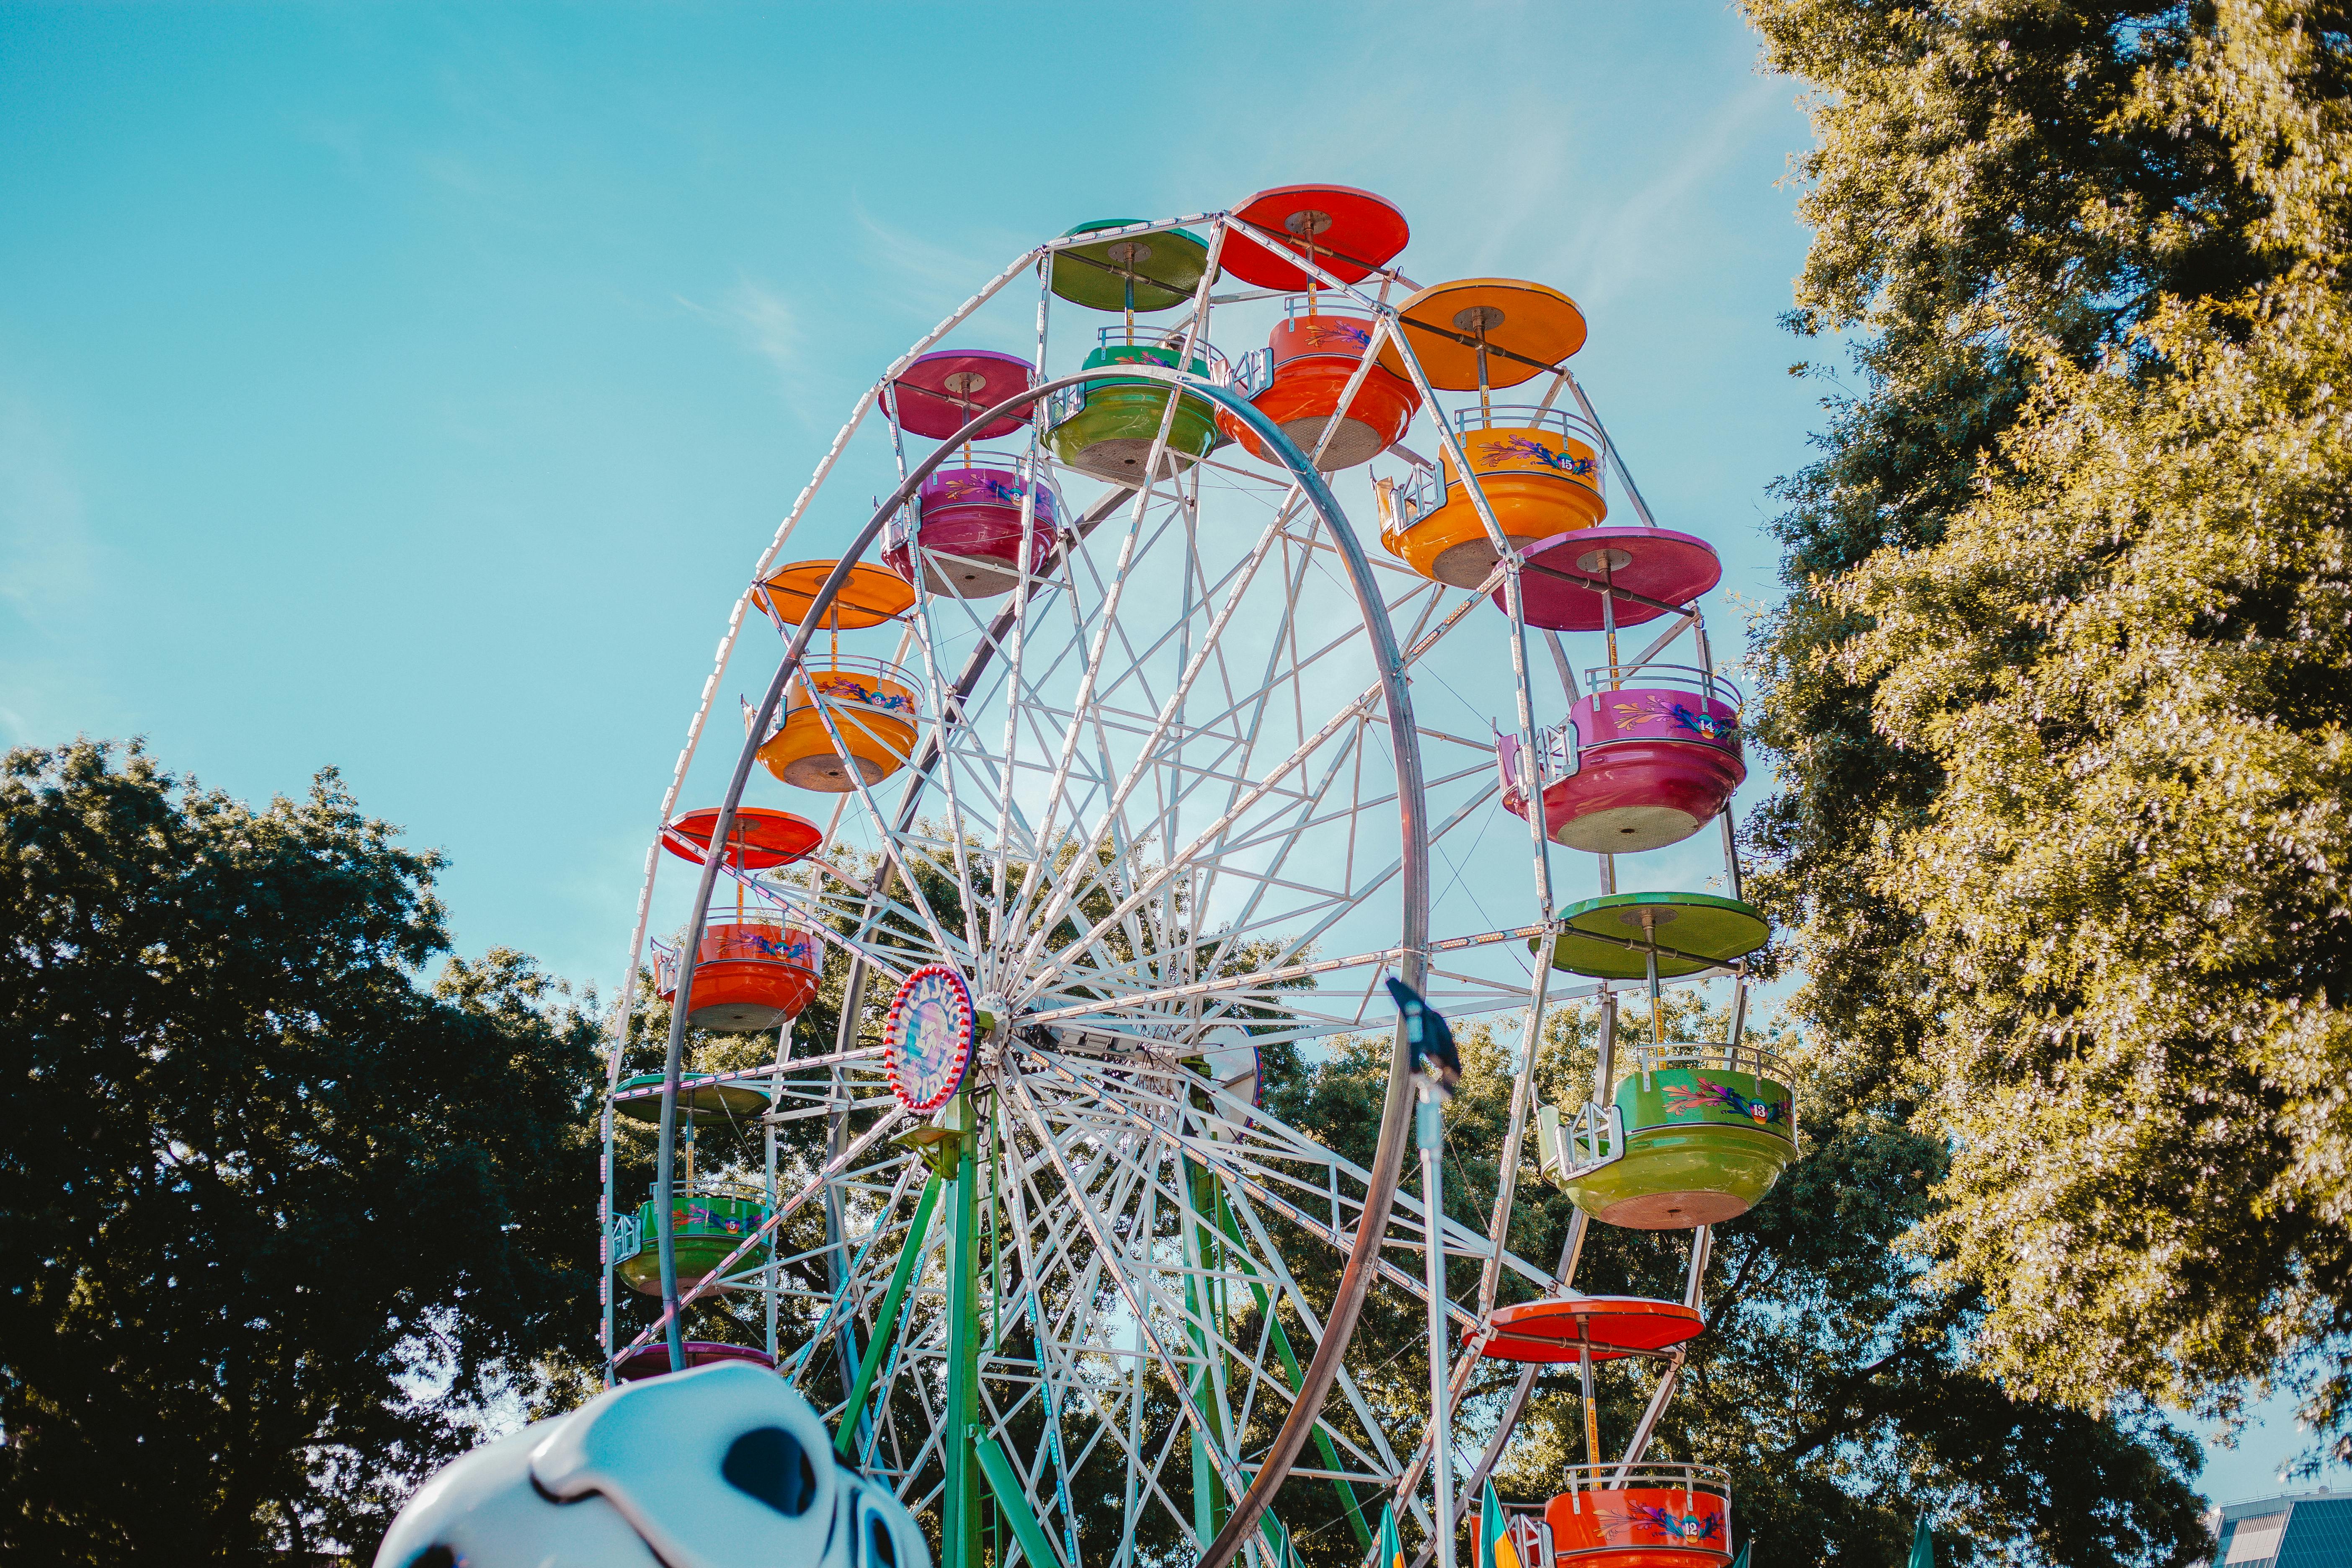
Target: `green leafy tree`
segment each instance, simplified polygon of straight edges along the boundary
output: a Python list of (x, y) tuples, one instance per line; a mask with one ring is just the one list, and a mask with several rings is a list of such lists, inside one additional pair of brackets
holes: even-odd
[(451, 958), (429, 988), (419, 971), (449, 943), (432, 885), (439, 857), (401, 847), (390, 825), (365, 817), (330, 771), (300, 804), (279, 798), (262, 810), (171, 777), (142, 752), (89, 743), (8, 753), (0, 778), (0, 1246), (13, 1265), (0, 1315), (0, 1552), (26, 1563), (247, 1562), (266, 1551), (368, 1552), (407, 1490), (532, 1392), (540, 1368), (593, 1352), (594, 1162), (587, 1138), (593, 1026), (524, 956), (495, 948), (478, 964)]
[(2344, 990), (2352, 973), (2352, 595), (2347, 574), (2352, 389), (2352, 9), (2323, 3), (2062, 4), (2027, 0), (1903, 8), (1844, 0), (1746, 0), (1771, 66), (1810, 79), (1817, 143), (1800, 170), (1815, 239), (1798, 289), (1798, 331), (1849, 336), (1861, 387), (1834, 400), (1820, 460), (1785, 485), (1788, 599), (1759, 626), (1763, 741), (1778, 754), (1780, 791), (1753, 824), (1770, 871), (1755, 885), (1794, 930), (1807, 980), (1796, 1004), (1840, 1083), (1953, 1154), (1904, 1235), (1942, 1291), (1981, 1295), (1967, 1327), (1977, 1363), (2022, 1397), (2057, 1397), (2093, 1413), (2142, 1397), (2224, 1415), (2276, 1380), (2304, 1393), (2304, 1415), (2344, 1454), (2352, 1430), (2352, 1116), (2343, 1089), (2352, 1059)]

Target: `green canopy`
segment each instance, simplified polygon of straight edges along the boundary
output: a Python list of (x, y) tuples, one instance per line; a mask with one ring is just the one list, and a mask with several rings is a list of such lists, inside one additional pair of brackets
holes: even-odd
[(1918, 1521), (1907, 1568), (1934, 1568), (1933, 1539), (1927, 1516), (1923, 1514)]
[[(771, 1102), (767, 1089), (758, 1083), (735, 1080), (713, 1082), (714, 1074), (682, 1074), (677, 1101), (681, 1118), (704, 1126), (750, 1119), (767, 1112)], [(644, 1073), (624, 1079), (616, 1088), (614, 1110), (622, 1118), (657, 1124), (660, 1114), (660, 1090), (666, 1077), (661, 1073)]]
[[(1074, 247), (1055, 253), (1048, 279), (1054, 294), (1088, 308), (1118, 312), (1129, 306), (1128, 285), (1133, 284), (1132, 308), (1140, 313), (1162, 310), (1189, 301), (1208, 263), (1208, 246), (1187, 229), (1176, 229)], [(1143, 220), (1110, 219), (1084, 223), (1066, 232), (1066, 238), (1101, 229), (1124, 227)]]
[(1555, 939), (1553, 966), (1578, 974), (1600, 978), (1643, 979), (1648, 972), (1648, 949), (1654, 942), (1658, 950), (1658, 972), (1664, 978), (1688, 975), (1736, 960), (1763, 945), (1771, 933), (1769, 924), (1760, 910), (1740, 900), (1704, 893), (1655, 891), (1609, 895), (1566, 906), (1558, 912), (1565, 927)]

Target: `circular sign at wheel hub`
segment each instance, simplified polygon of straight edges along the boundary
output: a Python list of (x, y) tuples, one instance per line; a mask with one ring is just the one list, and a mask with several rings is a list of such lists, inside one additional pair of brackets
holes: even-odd
[(927, 1113), (940, 1107), (964, 1084), (976, 1040), (976, 1019), (969, 991), (960, 973), (948, 965), (933, 964), (916, 969), (901, 984), (887, 1015), (884, 1030), (886, 1067), (895, 1097), (909, 1112)]

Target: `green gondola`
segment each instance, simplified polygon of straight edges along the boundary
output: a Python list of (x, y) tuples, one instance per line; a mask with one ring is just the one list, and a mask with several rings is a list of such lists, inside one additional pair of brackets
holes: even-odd
[(1621, 1058), (1612, 1100), (1619, 1122), (1619, 1156), (1572, 1173), (1563, 1184), (1577, 1205), (1604, 1222), (1631, 1228), (1671, 1229), (1721, 1223), (1744, 1213), (1763, 1198), (1798, 1152), (1796, 1115), (1789, 1068), (1773, 1054), (1746, 1046), (1669, 1043), (1629, 1047)]
[[(1172, 393), (1165, 384), (1138, 377), (1111, 375), (1087, 382), (1054, 399), (1046, 440), (1055, 456), (1068, 466), (1109, 480), (1141, 481), (1171, 395), (1177, 396), (1176, 411), (1169, 425), (1165, 451), (1156, 477), (1166, 479), (1220, 444), (1212, 404), (1198, 395)], [(1087, 355), (1081, 369), (1090, 371), (1122, 364), (1150, 363), (1173, 369), (1180, 363), (1180, 347), (1110, 340)], [(1212, 361), (1201, 355), (1183, 366), (1195, 375), (1210, 378)], [(1111, 328), (1105, 336), (1116, 340), (1122, 329)]]
[[(674, 1245), (678, 1286), (682, 1290), (698, 1283), (757, 1231), (767, 1216), (765, 1206), (756, 1200), (698, 1194), (680, 1199), (673, 1208)], [(648, 1200), (636, 1210), (637, 1251), (615, 1259), (618, 1272), (632, 1288), (647, 1295), (659, 1295), (661, 1289), (656, 1236), (656, 1205)], [(730, 1276), (761, 1268), (769, 1260), (769, 1248), (763, 1244), (745, 1255), (730, 1271)]]

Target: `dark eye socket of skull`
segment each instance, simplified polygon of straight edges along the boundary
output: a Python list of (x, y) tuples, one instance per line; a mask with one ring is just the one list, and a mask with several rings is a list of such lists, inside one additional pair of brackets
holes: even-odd
[(458, 1568), (461, 1561), (455, 1550), (445, 1543), (435, 1543), (425, 1548), (409, 1562), (408, 1568)]
[(807, 1511), (816, 1490), (816, 1473), (808, 1455), (792, 1433), (780, 1426), (765, 1426), (742, 1433), (730, 1445), (722, 1462), (722, 1478), (731, 1486), (788, 1516), (796, 1517)]
[(878, 1564), (882, 1568), (897, 1568), (898, 1562), (894, 1540), (885, 1521), (879, 1515), (869, 1515), (867, 1525), (869, 1539), (868, 1561), (870, 1564)]

